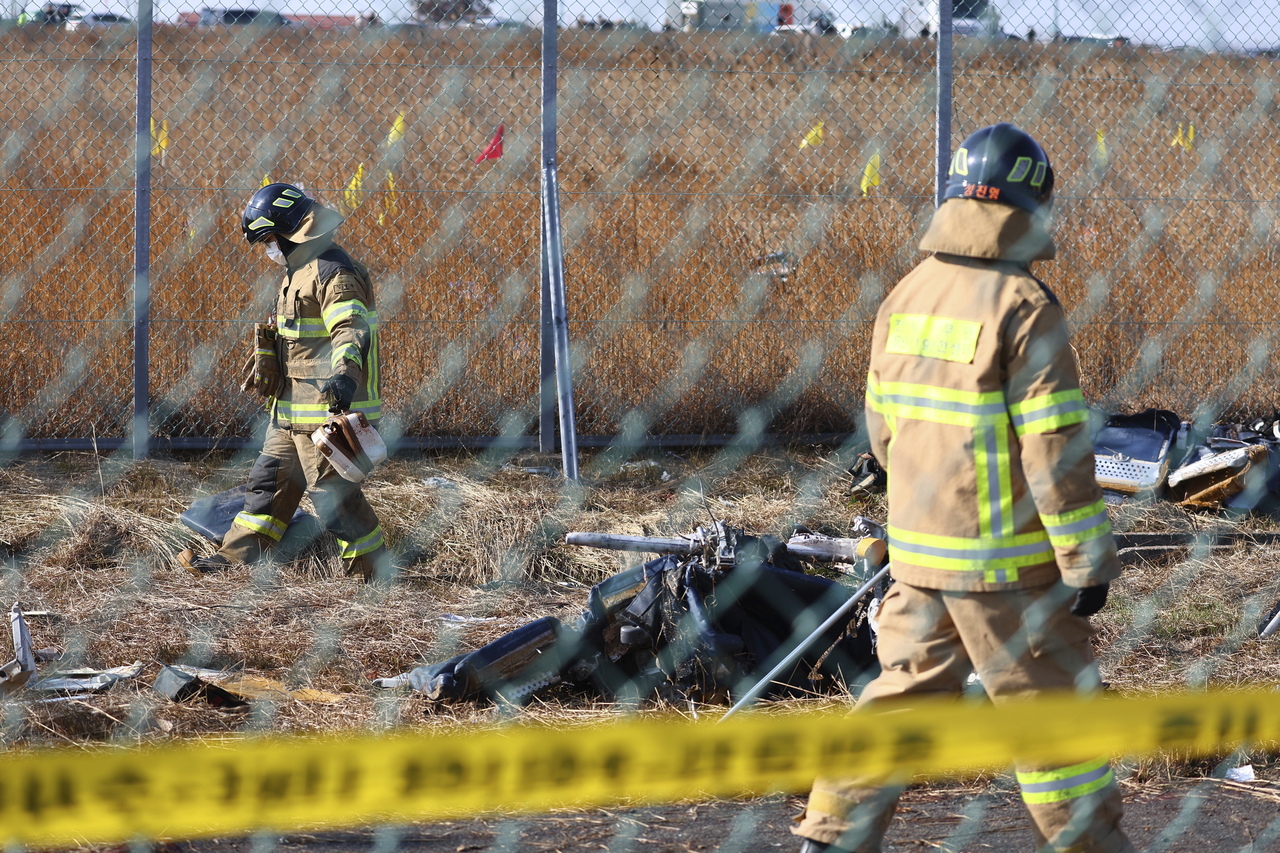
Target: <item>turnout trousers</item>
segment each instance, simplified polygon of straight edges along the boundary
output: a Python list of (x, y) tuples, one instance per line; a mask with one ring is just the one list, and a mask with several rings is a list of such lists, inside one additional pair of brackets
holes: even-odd
[[(892, 585), (879, 610), (878, 655), (883, 672), (867, 686), (859, 698), (858, 707), (874, 702), (900, 701), (916, 695), (961, 694), (971, 671), (975, 671), (988, 696), (995, 702), (1050, 691), (1090, 691), (1100, 686), (1090, 641), (1092, 631), (1087, 620), (1069, 613), (1073, 591), (1062, 585), (992, 592), (954, 592), (917, 588), (898, 580)], [(1085, 756), (1068, 767), (1018, 763), (1015, 773), (1031, 820), (1038, 850), (1055, 853), (1131, 853), (1134, 849), (1119, 827), (1122, 811), (1121, 798), (1107, 759)], [(903, 789), (879, 779), (817, 778), (795, 834), (857, 853), (878, 853)]]
[(309, 495), (323, 525), (336, 536), (347, 572), (366, 581), (389, 574), (389, 566), (380, 523), (358, 484), (344, 479), (315, 447), (309, 433), (271, 426), (267, 432), (262, 449), (250, 472), (244, 508), (235, 518), (218, 553), (233, 563), (250, 563), (259, 560), (272, 547), (280, 542), (304, 494)]

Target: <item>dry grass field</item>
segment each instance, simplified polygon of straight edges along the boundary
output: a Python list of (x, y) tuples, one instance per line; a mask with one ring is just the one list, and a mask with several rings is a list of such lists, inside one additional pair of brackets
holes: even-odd
[[(35, 646), (63, 653), (56, 667), (141, 665), (141, 675), (106, 692), (48, 705), (13, 696), (5, 704), (3, 736), (8, 749), (153, 745), (250, 733), (353, 734), (375, 729), (438, 732), (509, 723), (514, 710), (481, 703), (436, 706), (409, 690), (375, 690), (370, 681), (477, 647), (540, 616), (576, 620), (591, 585), (643, 557), (565, 545), (565, 530), (674, 535), (707, 523), (710, 513), (749, 530), (786, 536), (797, 522), (835, 534), (846, 532), (853, 516), (885, 517), (880, 497), (850, 497), (842, 456), (826, 447), (799, 447), (747, 455), (731, 450), (655, 454), (623, 461), (606, 453), (583, 459), (583, 481), (575, 487), (533, 471), (555, 460), (498, 453), (405, 454), (382, 467), (367, 487), (402, 571), (392, 587), (362, 587), (341, 576), (335, 543), (325, 536), (293, 563), (196, 579), (172, 567), (173, 554), (196, 539), (176, 518), (193, 499), (237, 483), (248, 461), (224, 454), (185, 454), (137, 462), (85, 453), (27, 454), (0, 469), (0, 573), (4, 601), (18, 601), (27, 612)], [(1280, 684), (1275, 639), (1257, 640), (1257, 628), (1280, 597), (1278, 546), (1268, 544), (1129, 566), (1095, 624), (1104, 677), (1120, 693)], [(759, 845), (789, 849), (787, 829), (801, 801), (778, 797), (746, 802), (681, 803), (650, 809), (582, 810), (395, 828), (389, 835), (403, 851), (507, 850), (577, 850), (640, 833), (646, 851), (732, 849), (743, 821), (752, 822)], [(1275, 745), (1260, 744), (1231, 763), (1253, 763), (1260, 781), (1247, 786), (1210, 780), (1223, 756), (1118, 757), (1129, 831), (1144, 850), (1236, 849), (1251, 839), (1271, 839), (1278, 768)], [(896, 844), (962, 848), (954, 833), (976, 833), (984, 850), (1027, 850), (1026, 824), (1010, 779), (1002, 775), (912, 787), (889, 836)], [(279, 695), (241, 709), (165, 699), (150, 687), (164, 663), (232, 670), (330, 694), (328, 702)], [(1119, 531), (1273, 531), (1273, 518), (1192, 515), (1162, 502), (1120, 507), (1112, 515)], [(579, 692), (551, 689), (516, 714), (521, 721), (561, 727), (617, 718), (619, 708)], [(379, 830), (275, 838), (275, 849), (365, 850), (388, 843)], [(194, 853), (258, 849), (261, 837), (165, 845)], [(842, 707), (848, 694), (779, 702), (781, 713)], [(688, 713), (690, 708), (655, 704), (638, 713)]]
[[(566, 32), (560, 37), (559, 160), (579, 430), (613, 435), (625, 421), (658, 435), (736, 433), (744, 411), (779, 432), (847, 431), (856, 423), (870, 314), (885, 291), (917, 258), (914, 245), (931, 209), (933, 57), (925, 42)], [(244, 435), (253, 405), (232, 392), (249, 323), (268, 310), (273, 274), (237, 235), (238, 210), (264, 178), (296, 180), (351, 215), (341, 239), (379, 275), (388, 397), (399, 428), (415, 436), (476, 436), (528, 428), (536, 395), (540, 82), (539, 34), (424, 33), (222, 34), (161, 27), (154, 49), (154, 117), (167, 125), (168, 145), (153, 164), (150, 385), (157, 433), (176, 436)], [(1272, 361), (1280, 149), (1271, 60), (1199, 54), (963, 41), (956, 46), (955, 137), (994, 120), (1014, 120), (1044, 141), (1058, 170), (1057, 259), (1038, 268), (1071, 312), (1088, 395), (1110, 411), (1162, 405), (1182, 413), (1267, 414), (1278, 407)], [(12, 75), (0, 106), (9, 134), (3, 161), (3, 332), (27, 370), (5, 378), (7, 408), (31, 437), (119, 436), (127, 432), (132, 354), (132, 43), (16, 29), (0, 34)], [(500, 122), (507, 127), (503, 159), (472, 162)], [(789, 253), (796, 266), (787, 277), (769, 276), (753, 258)], [(874, 153), (882, 154), (881, 182), (862, 197), (863, 168)], [(1194, 149), (1170, 145), (1178, 125), (1197, 128)], [(797, 146), (820, 120), (822, 145)], [(406, 117), (403, 139), (389, 140), (398, 113)], [(361, 193), (347, 192), (362, 165)]]
[[(176, 517), (193, 499), (237, 483), (245, 464), (224, 455), (189, 455), (136, 463), (75, 453), (20, 457), (0, 472), (0, 551), (4, 600), (46, 614), (30, 618), (35, 647), (61, 649), (64, 666), (112, 667), (140, 661), (145, 669), (136, 681), (77, 703), (30, 707), (5, 730), (10, 743), (78, 742), (106, 737), (149, 742), (241, 728), (247, 717), (197, 703), (174, 704), (149, 689), (162, 663), (180, 663), (246, 672), (339, 694), (338, 704), (284, 701), (267, 724), (278, 731), (361, 730), (388, 722), (416, 728), (484, 718), (485, 707), (436, 708), (405, 694), (374, 690), (369, 681), (477, 647), (542, 615), (576, 620), (590, 586), (642, 557), (565, 545), (566, 530), (674, 536), (708, 523), (711, 514), (751, 531), (787, 537), (797, 523), (841, 536), (857, 514), (884, 519), (884, 506), (878, 497), (851, 498), (839, 454), (813, 447), (744, 455), (732, 452), (653, 455), (626, 464), (602, 455), (584, 460), (582, 482), (574, 486), (529, 470), (548, 461), (498, 454), (408, 455), (387, 464), (365, 490), (379, 513), (401, 572), (393, 588), (364, 588), (342, 577), (335, 544), (327, 534), (292, 563), (195, 579), (172, 566), (175, 551), (199, 541)], [(1257, 640), (1258, 629), (1280, 598), (1277, 546), (1269, 544), (1134, 564), (1114, 587), (1111, 603), (1096, 620), (1104, 677), (1123, 692), (1280, 683), (1275, 639)], [(1200, 531), (1273, 529), (1270, 517), (1231, 519), (1187, 512), (1160, 503), (1118, 508), (1114, 516), (1118, 530)], [(582, 698), (553, 695), (531, 714), (588, 713)], [(494, 618), (458, 624), (444, 615)]]

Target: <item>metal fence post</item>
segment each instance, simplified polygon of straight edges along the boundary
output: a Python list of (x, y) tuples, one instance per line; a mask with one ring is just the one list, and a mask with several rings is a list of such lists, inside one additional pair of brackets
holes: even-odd
[[(544, 0), (542, 52), (542, 274), (542, 348), (544, 369), (547, 362), (546, 354), (549, 343), (553, 350), (562, 457), (562, 470), (567, 480), (578, 480), (577, 443), (568, 334), (556, 151), (557, 107), (558, 15), (557, 0)], [(540, 399), (545, 401), (546, 376), (544, 371), (540, 385)], [(540, 435), (540, 447), (545, 440)]]
[[(540, 226), (540, 344), (538, 449), (543, 453), (552, 453), (555, 447), (556, 417), (554, 327), (551, 309), (550, 261), (548, 235), (545, 225), (546, 195), (544, 174), (544, 187), (540, 201), (544, 219)], [(542, 55), (541, 163), (544, 169), (556, 160), (556, 123), (554, 115), (557, 65), (555, 51), (559, 49), (555, 36), (558, 12), (555, 0), (544, 0)]]
[(152, 142), (151, 119), (153, 22), (153, 0), (139, 0), (138, 9), (136, 113), (137, 123), (135, 146), (135, 223), (133, 311), (134, 316), (133, 401), (132, 438), (134, 460), (147, 458), (150, 442), (149, 409), (149, 331), (150, 300), (149, 265), (151, 185), (151, 150)]
[(539, 412), (538, 433), (538, 448), (541, 453), (554, 453), (556, 430), (556, 413), (554, 331), (551, 310), (551, 294), (549, 276), (548, 249), (545, 229), (541, 229), (540, 323)]
[(939, 0), (939, 26), (936, 50), (937, 84), (936, 107), (936, 183), (935, 206), (941, 206), (949, 173), (951, 154), (952, 94), (953, 69), (952, 60), (953, 18), (953, 0)]

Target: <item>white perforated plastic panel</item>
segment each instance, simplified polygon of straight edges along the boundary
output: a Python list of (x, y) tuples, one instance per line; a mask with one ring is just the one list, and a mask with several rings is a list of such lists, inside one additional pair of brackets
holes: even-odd
[(1137, 460), (1121, 455), (1109, 455), (1095, 454), (1095, 475), (1098, 482), (1103, 487), (1131, 493), (1153, 487), (1161, 482), (1165, 475), (1168, 464), (1167, 456), (1156, 462)]

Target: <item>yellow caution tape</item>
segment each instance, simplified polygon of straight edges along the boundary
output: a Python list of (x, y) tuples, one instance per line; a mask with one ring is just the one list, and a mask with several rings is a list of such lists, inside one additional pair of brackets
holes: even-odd
[(34, 845), (62, 845), (232, 834), (254, 829), (285, 830), (540, 811), (556, 807), (668, 801), (677, 798), (806, 791), (815, 775), (946, 776), (1006, 765), (1016, 758), (1063, 764), (1099, 755), (1140, 754), (1167, 749), (1203, 755), (1242, 743), (1280, 743), (1280, 692), (1233, 692), (1132, 698), (1052, 697), (1003, 705), (947, 700), (918, 701), (903, 709), (876, 708), (854, 714), (740, 714), (719, 725), (676, 718), (632, 718), (605, 725), (554, 729), (523, 724), (486, 731), (303, 738), (249, 738), (227, 742), (97, 751), (59, 749), (13, 754), (0, 759), (0, 842)]

